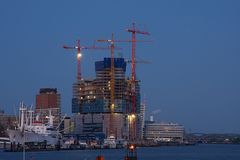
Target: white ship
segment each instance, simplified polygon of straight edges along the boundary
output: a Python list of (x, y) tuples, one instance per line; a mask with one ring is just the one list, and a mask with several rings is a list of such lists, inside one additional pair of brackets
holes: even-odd
[(33, 118), (33, 110), (31, 109), (27, 109), (27, 107), (22, 103), (20, 104), (19, 113), (18, 128), (15, 130), (7, 130), (9, 137), (11, 143), (19, 144), (23, 144), (27, 142), (46, 142), (47, 145), (55, 146), (55, 145), (59, 144), (59, 140), (61, 136), (61, 135), (57, 130), (53, 128), (53, 120), (54, 116), (51, 115), (51, 112), (49, 112), (49, 117), (48, 115), (49, 122), (46, 124), (41, 123), (38, 119), (38, 116), (35, 117), (37, 118)]

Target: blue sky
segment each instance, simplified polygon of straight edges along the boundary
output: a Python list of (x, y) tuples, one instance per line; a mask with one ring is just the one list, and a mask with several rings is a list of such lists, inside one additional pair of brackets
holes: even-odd
[[(63, 44), (73, 45), (79, 37), (83, 45), (92, 45), (93, 40), (110, 38), (112, 31), (117, 39), (130, 39), (130, 34), (126, 32), (126, 28), (130, 26), (134, 20), (139, 28), (151, 32), (151, 37), (137, 35), (137, 39), (152, 39), (153, 43), (137, 43), (137, 58), (151, 61), (151, 64), (138, 64), (137, 69), (137, 75), (141, 82), (142, 95), (146, 96), (147, 115), (156, 110), (161, 111), (154, 115), (157, 121), (176, 122), (185, 126), (187, 131), (197, 132), (240, 133), (239, 121), (240, 105), (240, 62), (240, 1), (236, 0), (152, 0), (148, 1), (140, 0), (128, 0), (114, 1), (110, 0), (66, 1), (33, 1), (29, 0), (21, 1), (12, 1), (2, 0), (0, 4), (0, 74), (0, 107), (9, 113), (13, 113), (13, 108), (22, 100), (28, 104), (35, 104), (35, 96), (41, 87), (57, 87), (62, 96), (62, 111), (71, 113), (72, 84), (76, 77), (76, 58), (73, 51), (67, 51), (62, 48)], [(108, 51), (84, 51), (82, 61), (82, 73), (84, 78), (91, 78), (95, 76), (94, 69), (94, 62), (110, 55)], [(124, 49), (120, 52), (125, 58), (130, 58), (131, 51), (130, 44), (118, 44)]]

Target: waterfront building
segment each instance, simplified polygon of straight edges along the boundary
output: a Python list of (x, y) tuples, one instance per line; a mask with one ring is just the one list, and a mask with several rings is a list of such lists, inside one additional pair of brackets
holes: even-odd
[[(111, 91), (111, 58), (104, 58), (104, 60), (95, 62), (95, 66), (96, 78), (91, 80), (86, 80), (82, 79), (73, 84), (72, 112), (75, 113), (75, 131), (80, 134), (86, 133), (91, 133), (98, 134), (103, 133), (107, 138), (109, 135), (109, 123), (110, 119)], [(126, 68), (126, 63), (124, 58), (114, 58), (114, 68), (115, 72), (114, 81), (114, 114), (112, 115), (113, 119), (111, 121), (114, 127), (113, 131), (116, 138), (128, 138), (128, 124), (127, 114), (131, 111), (132, 101), (131, 90), (132, 84), (130, 79), (125, 76)], [(136, 90), (136, 111), (139, 115), (140, 111), (140, 91), (139, 82), (135, 82)]]
[(145, 123), (144, 132), (144, 138), (147, 140), (151, 140), (163, 142), (183, 142), (184, 133), (185, 131), (184, 126), (180, 125), (176, 123), (156, 123), (152, 121), (147, 121), (149, 122)]
[[(89, 135), (91, 134), (96, 136), (97, 137), (106, 137), (109, 132), (110, 114), (108, 113), (90, 113), (88, 114), (79, 114), (75, 115), (75, 120), (76, 124), (75, 133), (78, 134)], [(124, 128), (125, 123), (124, 114), (120, 113), (114, 113), (113, 116), (113, 118), (111, 122), (113, 124), (114, 128), (113, 127), (114, 135), (115, 137), (119, 139), (125, 138), (127, 135), (127, 133), (125, 129)]]
[(41, 88), (38, 95), (36, 95), (36, 108), (35, 110), (36, 116), (38, 120), (39, 121), (45, 124), (48, 123), (48, 117), (50, 114), (55, 117), (54, 118), (53, 122), (53, 126), (56, 127), (59, 125), (61, 116), (60, 98), (60, 94), (58, 93), (56, 88)]
[[(73, 84), (72, 112), (75, 113), (80, 113), (84, 114), (91, 113), (110, 113), (111, 93), (110, 95), (111, 89), (110, 83), (111, 77), (110, 73), (111, 63), (111, 58), (104, 58), (104, 60), (95, 62), (96, 79), (90, 80), (81, 80)], [(130, 93), (130, 84), (127, 80), (125, 76), (126, 67), (126, 63), (123, 58), (114, 58), (115, 78), (115, 85), (114, 102), (115, 106), (114, 108), (114, 112), (121, 113), (126, 113), (127, 109), (131, 104)]]

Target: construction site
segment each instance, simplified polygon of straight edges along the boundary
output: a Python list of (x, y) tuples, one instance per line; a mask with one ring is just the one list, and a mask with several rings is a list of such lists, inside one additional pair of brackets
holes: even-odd
[[(124, 40), (115, 39), (113, 33), (110, 39), (103, 39), (97, 40), (97, 46), (101, 43), (106, 43), (109, 47), (87, 46), (81, 46), (79, 39), (75, 46), (63, 46), (64, 49), (72, 49), (72, 52), (77, 52), (77, 77), (72, 87), (73, 91), (72, 104), (72, 112), (74, 115), (73, 122), (74, 120), (74, 128), (72, 134), (77, 135), (78, 139), (91, 137), (95, 137), (98, 139), (106, 139), (110, 138), (117, 139), (126, 140), (130, 142), (141, 141), (143, 137), (143, 130), (145, 105), (141, 103), (140, 84), (140, 80), (136, 79), (136, 42), (149, 42), (151, 41), (139, 40), (136, 39), (136, 34), (149, 35), (149, 32), (139, 30), (135, 27), (135, 23), (133, 23), (131, 28), (127, 29), (127, 32), (131, 34), (131, 38)], [(89, 79), (84, 78), (81, 73), (81, 58), (83, 49), (88, 49), (110, 51), (110, 56), (95, 62), (95, 73), (95, 78)], [(117, 48), (115, 45), (117, 43), (131, 43), (132, 48), (131, 51), (131, 60), (127, 60), (121, 57), (115, 57), (114, 53)], [(131, 64), (131, 75), (126, 75), (127, 64)]]

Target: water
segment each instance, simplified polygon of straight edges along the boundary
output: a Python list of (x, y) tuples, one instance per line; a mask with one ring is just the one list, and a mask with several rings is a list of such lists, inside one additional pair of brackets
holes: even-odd
[[(198, 145), (194, 146), (174, 146), (162, 147), (142, 148), (138, 148), (137, 152), (138, 154), (138, 160), (240, 160), (240, 145)], [(96, 156), (100, 154), (104, 155), (105, 160), (124, 160), (125, 149), (113, 149), (111, 150), (83, 150), (61, 151), (37, 152), (26, 152), (26, 160), (32, 160), (30, 159), (39, 160), (95, 160)], [(22, 153), (18, 152), (0, 152), (0, 160), (22, 160)]]

